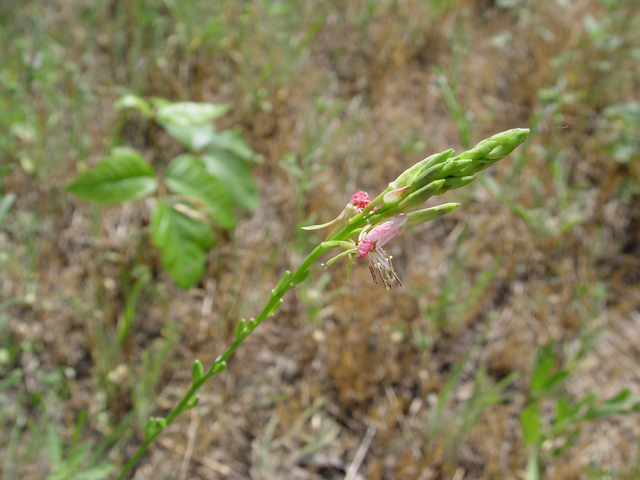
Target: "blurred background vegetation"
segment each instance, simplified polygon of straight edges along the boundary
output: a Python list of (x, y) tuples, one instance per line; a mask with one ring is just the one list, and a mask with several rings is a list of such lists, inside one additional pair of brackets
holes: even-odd
[[(0, 479), (110, 479), (141, 443), (147, 416), (165, 414), (183, 393), (195, 357), (207, 365), (230, 343), (238, 319), (257, 314), (285, 268), (294, 268), (323, 236), (298, 229), (334, 218), (357, 189), (375, 195), (408, 166), (430, 154), (451, 148), (459, 151), (501, 130), (531, 127), (529, 140), (509, 157), (481, 174), (481, 180), (438, 200), (463, 204), (454, 212), (399, 237), (388, 249), (405, 287), (388, 292), (372, 284), (366, 267), (355, 265), (347, 286), (341, 264), (315, 271), (239, 349), (226, 370), (203, 389), (199, 406), (170, 426), (137, 465), (132, 479), (572, 479), (639, 478), (640, 312), (640, 4), (635, 0), (217, 0), (29, 0), (0, 3), (0, 452)], [(220, 130), (236, 127), (262, 161), (253, 167), (260, 204), (251, 212), (238, 212), (235, 231), (217, 230), (203, 279), (188, 290), (179, 289), (161, 265), (160, 253), (150, 245), (148, 201), (103, 207), (70, 196), (64, 187), (117, 146), (133, 147), (160, 173), (183, 148), (150, 118), (113, 107), (125, 93), (183, 101), (228, 103), (231, 111), (215, 122)]]

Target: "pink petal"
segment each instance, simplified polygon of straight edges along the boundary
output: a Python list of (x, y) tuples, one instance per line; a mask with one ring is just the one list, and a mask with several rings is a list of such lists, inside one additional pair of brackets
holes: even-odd
[(361, 260), (364, 260), (365, 257), (369, 252), (373, 246), (374, 242), (374, 240), (373, 240), (367, 236), (360, 242), (358, 246), (358, 250)]
[(369, 253), (375, 242), (378, 242), (378, 246), (382, 246), (397, 235), (403, 232), (405, 229), (400, 228), (407, 220), (406, 214), (401, 214), (373, 228), (360, 243), (358, 250), (362, 260)]
[(404, 229), (400, 228), (397, 228), (396, 230), (390, 231), (378, 240), (378, 246), (381, 247), (393, 238), (398, 235), (402, 233), (403, 233)]

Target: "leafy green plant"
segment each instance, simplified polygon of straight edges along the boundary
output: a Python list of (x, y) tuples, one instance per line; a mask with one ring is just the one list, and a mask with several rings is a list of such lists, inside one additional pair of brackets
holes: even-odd
[[(315, 457), (330, 447), (337, 438), (340, 432), (340, 426), (323, 410), (328, 400), (323, 397), (318, 397), (315, 402), (304, 410), (292, 425), (290, 429), (276, 438), (276, 430), (281, 419), (276, 415), (272, 416), (267, 425), (263, 434), (255, 440), (257, 454), (256, 469), (260, 478), (282, 478), (292, 465), (298, 464), (303, 457), (307, 463), (313, 462)], [(320, 420), (320, 426), (316, 429), (309, 429), (308, 425), (313, 417)]]
[[(426, 307), (425, 316), (440, 329), (446, 328), (455, 328), (468, 313), (476, 310), (483, 301), (485, 292), (488, 290), (499, 271), (502, 264), (502, 258), (495, 259), (491, 267), (480, 274), (476, 278), (470, 279), (468, 273), (465, 272), (464, 267), (471, 257), (472, 247), (463, 252), (462, 245), (468, 235), (463, 231), (456, 243), (444, 280), (440, 286), (440, 293), (437, 301)], [(471, 241), (470, 246), (480, 241), (486, 232), (482, 232)]]
[(592, 392), (581, 398), (573, 398), (566, 395), (560, 395), (551, 399), (552, 412), (546, 412), (542, 404), (567, 381), (572, 369), (570, 363), (560, 364), (555, 342), (542, 346), (536, 355), (527, 395), (529, 399), (519, 418), (525, 444), (530, 449), (525, 474), (525, 480), (537, 480), (541, 479), (540, 456), (544, 442), (552, 440), (554, 447), (551, 452), (553, 456), (558, 456), (569, 448), (580, 432), (580, 423), (615, 414), (628, 414), (640, 411), (640, 397), (631, 395), (630, 389), (625, 389), (613, 397), (602, 402), (598, 401), (596, 393)]
[[(303, 217), (303, 208), (309, 192), (328, 180), (327, 173), (328, 164), (335, 159), (327, 158), (331, 145), (339, 142), (345, 133), (345, 126), (336, 127), (336, 118), (344, 113), (346, 105), (343, 101), (328, 101), (318, 97), (314, 103), (314, 108), (306, 112), (302, 120), (302, 150), (295, 152), (288, 152), (278, 165), (286, 172), (291, 181), (299, 219)], [(330, 88), (329, 80), (326, 79), (327, 86), (322, 86), (322, 90)]]
[(96, 445), (92, 442), (80, 441), (83, 428), (87, 415), (85, 410), (78, 417), (70, 443), (66, 445), (52, 423), (48, 423), (44, 449), (51, 465), (52, 473), (48, 476), (48, 480), (61, 480), (65, 479), (84, 480), (99, 480), (107, 478), (114, 469), (115, 465), (107, 461), (99, 461), (95, 454)]
[[(486, 409), (493, 405), (511, 400), (515, 395), (506, 391), (509, 386), (518, 378), (519, 374), (514, 372), (494, 384), (487, 375), (485, 364), (479, 363), (474, 376), (472, 393), (466, 401), (455, 407), (451, 407), (453, 400), (453, 392), (470, 360), (471, 356), (483, 339), (475, 342), (469, 349), (463, 358), (454, 369), (439, 393), (430, 395), (431, 411), (428, 426), (427, 443), (431, 444), (435, 439), (444, 435), (445, 441), (450, 455), (459, 448), (460, 444), (470, 433), (473, 428), (478, 422)], [(445, 413), (445, 408), (450, 405), (450, 412)]]
[(176, 330), (177, 325), (173, 323), (166, 331), (165, 336), (155, 340), (153, 347), (143, 351), (140, 372), (136, 374), (136, 378), (131, 374), (133, 410), (135, 412), (136, 426), (142, 431), (149, 415), (163, 373), (170, 355), (171, 348), (177, 339)]
[[(529, 129), (514, 129), (492, 136), (459, 155), (453, 156), (453, 150), (448, 150), (429, 156), (403, 172), (382, 192), (372, 200), (362, 191), (353, 195), (341, 214), (329, 223), (304, 228), (310, 230), (333, 227), (325, 241), (320, 243), (307, 257), (295, 272), (285, 271), (277, 285), (273, 288), (268, 302), (255, 318), (243, 319), (236, 326), (233, 343), (206, 369), (198, 359), (192, 363), (192, 384), (172, 410), (164, 417), (150, 417), (144, 427), (145, 440), (123, 468), (118, 478), (122, 480), (150, 445), (177, 416), (199, 404), (197, 392), (209, 378), (226, 370), (228, 360), (242, 342), (267, 318), (275, 314), (283, 302), (284, 295), (309, 277), (312, 265), (325, 253), (335, 248), (344, 250), (323, 265), (327, 267), (342, 257), (348, 257), (347, 278), (351, 267), (358, 256), (363, 260), (367, 259), (374, 282), (382, 284), (389, 291), (396, 282), (401, 285), (390, 258), (382, 247), (385, 243), (403, 232), (405, 228), (432, 220), (450, 212), (459, 206), (456, 202), (414, 211), (433, 196), (443, 194), (450, 190), (462, 187), (475, 180), (474, 174), (489, 167), (509, 154), (523, 142), (529, 133)], [(513, 380), (510, 376), (495, 386), (486, 386), (486, 375), (478, 375), (477, 389), (479, 404), (472, 404), (471, 413), (462, 417), (475, 419), (487, 405), (503, 400), (502, 390)], [(268, 430), (274, 430), (276, 421)], [(436, 410), (440, 416), (442, 407)]]
[[(212, 122), (227, 112), (228, 106), (220, 104), (183, 102), (173, 103), (155, 97), (149, 101), (134, 95), (125, 95), (116, 102), (116, 107), (137, 110), (144, 116), (155, 121), (189, 151), (174, 158), (160, 177), (137, 151), (119, 146), (93, 168), (80, 175), (67, 189), (72, 193), (91, 202), (107, 204), (134, 200), (156, 194), (152, 207), (150, 228), (152, 241), (160, 249), (163, 265), (181, 288), (188, 288), (202, 276), (206, 264), (207, 251), (214, 243), (215, 227), (231, 231), (235, 226), (234, 205), (248, 211), (254, 208), (258, 203), (256, 183), (250, 172), (250, 163), (257, 157), (237, 130), (217, 131)], [(161, 182), (166, 188), (158, 189)]]
[(615, 132), (613, 138), (607, 146), (607, 150), (615, 160), (623, 164), (628, 164), (637, 155), (640, 148), (640, 137), (638, 133), (640, 132), (640, 104), (634, 103), (612, 105), (604, 110), (604, 114), (611, 123)]
[(465, 148), (470, 148), (472, 143), (471, 137), (472, 119), (470, 112), (466, 111), (460, 103), (455, 91), (455, 83), (452, 87), (447, 79), (444, 72), (441, 68), (435, 68), (435, 73), (437, 76), (438, 85), (443, 95), (445, 102), (453, 117), (459, 132), (461, 141)]

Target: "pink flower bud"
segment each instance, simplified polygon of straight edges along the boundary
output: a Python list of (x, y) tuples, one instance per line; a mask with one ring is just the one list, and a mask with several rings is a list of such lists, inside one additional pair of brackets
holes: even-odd
[(382, 201), (386, 204), (391, 204), (396, 203), (403, 199), (407, 194), (410, 188), (409, 185), (401, 188), (393, 190), (385, 194)]

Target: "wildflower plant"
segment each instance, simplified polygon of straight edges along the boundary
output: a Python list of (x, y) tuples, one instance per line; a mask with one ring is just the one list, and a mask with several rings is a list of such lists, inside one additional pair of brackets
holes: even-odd
[(187, 150), (172, 159), (162, 176), (157, 175), (152, 166), (136, 151), (125, 147), (114, 147), (110, 156), (99, 162), (94, 168), (87, 170), (67, 187), (68, 191), (84, 199), (101, 204), (119, 203), (147, 197), (151, 206), (150, 233), (153, 244), (160, 249), (163, 267), (168, 271), (178, 286), (187, 289), (200, 279), (205, 270), (208, 250), (214, 245), (216, 229), (233, 230), (235, 226), (234, 205), (250, 212), (258, 203), (256, 183), (250, 171), (250, 164), (258, 158), (237, 130), (218, 131), (212, 122), (226, 113), (230, 107), (224, 104), (185, 102), (171, 102), (158, 98), (146, 100), (131, 93), (120, 98), (115, 105), (119, 109), (138, 111), (143, 117), (154, 120)]
[(198, 402), (197, 391), (209, 378), (225, 370), (229, 358), (240, 344), (267, 318), (273, 315), (283, 302), (283, 295), (309, 277), (311, 266), (325, 253), (335, 248), (344, 250), (324, 264), (325, 268), (343, 257), (348, 257), (347, 280), (352, 266), (358, 259), (368, 262), (374, 282), (383, 284), (388, 291), (396, 283), (402, 285), (393, 267), (391, 257), (384, 251), (383, 246), (411, 226), (424, 223), (446, 214), (458, 207), (458, 203), (449, 203), (425, 209), (419, 209), (429, 198), (469, 184), (475, 179), (474, 175), (508, 155), (528, 137), (529, 129), (513, 129), (495, 135), (479, 143), (473, 148), (455, 157), (453, 149), (429, 156), (403, 172), (382, 192), (371, 201), (365, 192), (358, 192), (353, 195), (339, 216), (327, 224), (303, 227), (309, 230), (333, 227), (326, 239), (312, 251), (293, 274), (286, 270), (277, 285), (272, 289), (270, 299), (255, 318), (243, 319), (237, 325), (233, 342), (206, 371), (200, 360), (195, 360), (192, 367), (192, 384), (179, 402), (166, 417), (151, 417), (145, 425), (145, 441), (123, 468), (118, 478), (122, 480), (151, 443), (179, 414), (196, 406)]

